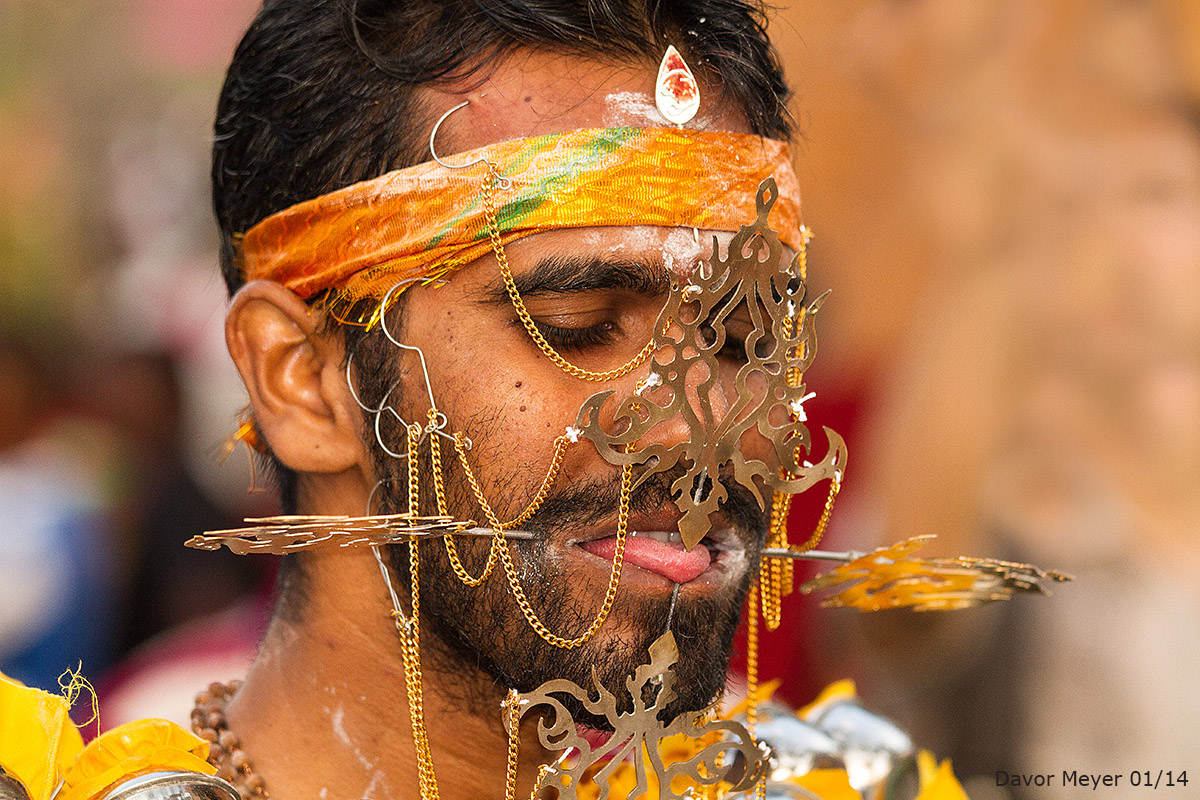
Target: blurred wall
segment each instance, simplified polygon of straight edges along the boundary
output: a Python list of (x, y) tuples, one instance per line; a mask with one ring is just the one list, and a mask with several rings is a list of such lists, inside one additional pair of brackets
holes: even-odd
[(824, 633), (814, 641), (829, 676), (850, 669), (873, 702), (898, 716), (969, 778), (972, 798), (1077, 796), (1061, 789), (1024, 794), (995, 786), (994, 771), (1186, 769), (1200, 731), (1200, 693), (1192, 677), (1200, 648), (1200, 162), (1200, 6), (1190, 2), (860, 0), (840, 4), (796, 2), (780, 13), (773, 27), (799, 98), (795, 105), (804, 135), (799, 164), (807, 221), (816, 231), (810, 259), (816, 281), (835, 290), (822, 312), (822, 353), (808, 381), (813, 385), (853, 386), (860, 400), (848, 476), (829, 545), (884, 544), (927, 532), (940, 536), (930, 553), (1013, 557), (1076, 573), (1077, 582), (1057, 589), (1053, 598), (1019, 598), (1007, 604), (944, 615), (821, 615)]
[(96, 680), (127, 648), (167, 627), (227, 605), (259, 582), (263, 564), (184, 551), (180, 543), (192, 534), (274, 506), (245, 490), (251, 480), (247, 459), (238, 454), (221, 467), (221, 454), (245, 396), (223, 346), (225, 291), (218, 272), (207, 177), (212, 114), (224, 69), (257, 4), (244, 0), (10, 0), (0, 3), (0, 362), (18, 360), (33, 381), (0, 380), (0, 489), (6, 525), (0, 541), (0, 576), (30, 603), (7, 603), (0, 611), (0, 666), (28, 680), (53, 687), (57, 674), (83, 657), (86, 673)]

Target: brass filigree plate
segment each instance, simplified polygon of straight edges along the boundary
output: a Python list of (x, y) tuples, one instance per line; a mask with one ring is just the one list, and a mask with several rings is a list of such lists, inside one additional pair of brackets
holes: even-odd
[[(585, 401), (574, 424), (609, 463), (617, 465), (644, 465), (637, 482), (682, 464), (686, 471), (672, 483), (672, 495), (683, 516), (678, 525), (685, 548), (694, 547), (710, 529), (709, 518), (728, 496), (718, 477), (724, 467), (765, 506), (763, 491), (797, 493), (844, 470), (847, 450), (840, 436), (825, 428), (830, 445), (824, 458), (814, 465), (805, 460), (812, 443), (800, 413), (807, 391), (797, 378), (809, 367), (817, 350), (814, 322), (820, 299), (808, 304), (798, 256), (784, 267), (784, 249), (777, 234), (768, 227), (768, 215), (779, 194), (773, 177), (762, 182), (756, 196), (758, 220), (735, 233), (723, 257), (714, 236), (712, 256), (698, 265), (686, 287), (673, 280), (672, 292), (656, 323), (651, 373), (636, 392), (620, 401), (610, 419), (602, 411), (615, 392), (599, 392)], [(729, 364), (718, 356), (727, 345), (727, 326), (733, 313), (744, 316), (751, 329), (744, 341), (745, 360), (733, 376)], [(669, 446), (652, 438), (637, 446), (657, 425), (678, 416), (691, 432), (687, 439)], [(774, 452), (774, 464), (747, 457), (741, 452), (742, 436), (753, 431), (770, 442)]]
[(461, 533), (474, 524), (447, 517), (425, 517), (406, 514), (394, 514), (361, 517), (289, 515), (246, 519), (247, 527), (207, 532), (194, 536), (184, 543), (188, 547), (204, 550), (217, 550), (222, 546), (239, 555), (258, 553), (281, 555), (317, 547), (376, 546), (404, 542), (416, 537), (438, 536)]
[[(658, 716), (676, 697), (674, 667), (680, 655), (673, 635), (669, 630), (649, 647), (650, 660), (625, 681), (630, 711), (619, 711), (617, 698), (593, 676), (594, 691), (564, 679), (551, 680), (532, 692), (518, 695), (519, 716), (545, 706), (537, 729), (542, 746), (552, 752), (576, 751), (579, 755), (569, 767), (565, 758), (542, 770), (533, 797), (546, 788), (557, 790), (559, 800), (577, 800), (581, 782), (594, 782), (600, 800), (609, 797), (609, 776), (623, 763), (633, 763), (638, 782), (627, 798), (640, 797), (648, 791), (648, 770), (655, 775), (660, 800), (687, 800), (695, 797), (695, 787), (725, 784), (732, 793), (749, 790), (763, 777), (769, 766), (770, 750), (759, 745), (743, 725), (733, 720), (708, 720), (708, 713), (687, 713), (665, 724)], [(607, 719), (615, 731), (605, 744), (594, 747), (580, 735), (575, 721), (560, 699), (564, 695), (572, 697), (591, 713)], [(706, 742), (689, 760), (665, 764), (659, 745), (664, 738), (680, 734)], [(645, 696), (654, 695), (654, 700), (648, 703)]]

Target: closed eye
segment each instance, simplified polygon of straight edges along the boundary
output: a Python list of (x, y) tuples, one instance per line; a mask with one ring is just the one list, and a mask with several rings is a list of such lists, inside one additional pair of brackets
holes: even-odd
[(586, 327), (574, 328), (558, 327), (535, 321), (535, 325), (544, 338), (558, 351), (564, 353), (578, 353), (594, 347), (608, 346), (617, 339), (618, 327), (613, 321), (606, 321)]

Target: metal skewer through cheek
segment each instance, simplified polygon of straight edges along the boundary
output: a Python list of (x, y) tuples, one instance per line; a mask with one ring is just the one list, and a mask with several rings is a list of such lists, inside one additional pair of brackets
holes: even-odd
[[(803, 551), (787, 548), (765, 548), (760, 552), (763, 557), (789, 558), (799, 560), (806, 560), (848, 562), (856, 560), (867, 554), (865, 552), (855, 551), (834, 552), (830, 551), (811, 550)], [(455, 535), (490, 537), (495, 535), (495, 531), (491, 528), (473, 527), (455, 533)], [(522, 530), (512, 530), (503, 532), (504, 538), (510, 540), (531, 540), (537, 538), (536, 534)]]

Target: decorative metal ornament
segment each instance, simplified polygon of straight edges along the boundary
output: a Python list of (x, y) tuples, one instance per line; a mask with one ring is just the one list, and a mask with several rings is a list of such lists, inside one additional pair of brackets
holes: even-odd
[[(722, 256), (715, 236), (711, 258), (701, 262), (683, 287), (673, 278), (672, 292), (655, 325), (650, 373), (635, 392), (621, 400), (610, 418), (603, 412), (614, 391), (599, 392), (586, 400), (573, 426), (595, 445), (603, 459), (615, 465), (644, 465), (635, 487), (650, 476), (682, 465), (686, 471), (670, 488), (682, 516), (678, 526), (685, 549), (697, 545), (711, 527), (710, 519), (728, 495), (718, 478), (724, 468), (765, 507), (764, 490), (796, 494), (824, 479), (840, 479), (847, 458), (843, 439), (826, 427), (829, 449), (819, 464), (804, 460), (811, 446), (810, 434), (797, 413), (806, 398), (806, 386), (797, 378), (811, 365), (816, 349), (814, 320), (823, 296), (809, 303), (797, 256), (784, 268), (782, 242), (768, 224), (768, 215), (779, 194), (773, 177), (762, 181), (756, 195), (757, 221), (738, 230)], [(670, 447), (658, 440), (637, 446), (656, 425), (678, 417), (684, 421), (691, 435)], [(734, 376), (722, 349), (739, 346), (727, 331), (732, 315), (740, 315), (749, 332), (740, 346), (744, 360)], [(771, 443), (775, 458), (771, 464), (744, 456), (740, 439), (753, 431)]]
[(674, 46), (668, 46), (660, 65), (656, 82), (656, 105), (663, 117), (673, 124), (682, 125), (694, 118), (700, 107), (700, 94), (698, 84), (693, 74), (680, 54)]
[[(479, 529), (469, 528), (475, 523), (459, 521), (449, 517), (424, 517), (404, 513), (360, 517), (291, 515), (246, 519), (247, 527), (206, 532), (194, 536), (184, 543), (187, 547), (212, 551), (224, 546), (236, 554), (262, 553), (280, 555), (320, 547), (330, 548), (337, 547), (374, 546), (405, 542), (415, 538), (441, 536), (447, 534), (480, 535)], [(492, 535), (492, 531), (483, 531), (482, 535)]]
[(921, 611), (962, 609), (989, 602), (1009, 599), (1015, 593), (1049, 593), (1042, 581), (1071, 581), (1073, 576), (1054, 570), (1044, 570), (1032, 565), (1000, 560), (966, 557), (919, 559), (908, 556), (936, 537), (925, 534), (870, 553), (823, 554), (808, 552), (803, 558), (837, 557), (848, 562), (805, 583), (800, 589), (805, 593), (842, 586), (838, 592), (822, 601), (822, 607), (851, 607), (866, 611), (905, 608)]
[[(745, 727), (734, 720), (707, 720), (707, 713), (687, 713), (665, 724), (658, 716), (676, 697), (674, 667), (680, 655), (673, 635), (669, 630), (649, 647), (650, 660), (625, 681), (632, 711), (619, 712), (617, 698), (593, 676), (594, 692), (565, 679), (551, 680), (529, 694), (516, 694), (519, 717), (540, 706), (550, 707), (537, 724), (541, 745), (549, 751), (578, 751), (578, 757), (569, 768), (565, 757), (542, 769), (533, 797), (546, 787), (556, 789), (559, 800), (577, 800), (580, 783), (589, 777), (599, 791), (598, 800), (608, 799), (610, 774), (629, 758), (638, 777), (636, 786), (627, 797), (641, 797), (648, 789), (647, 762), (658, 783), (660, 800), (684, 800), (695, 797), (695, 787), (727, 784), (732, 792), (749, 790), (766, 774), (770, 759), (770, 749), (759, 745)], [(615, 730), (606, 743), (595, 748), (579, 734), (575, 721), (559, 698), (565, 695), (572, 697), (591, 713), (606, 719)], [(705, 742), (690, 760), (665, 764), (658, 744), (665, 738), (680, 734)], [(690, 787), (676, 791), (680, 783)], [(602, 765), (593, 775), (591, 768)]]

